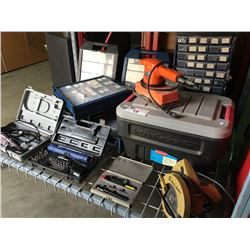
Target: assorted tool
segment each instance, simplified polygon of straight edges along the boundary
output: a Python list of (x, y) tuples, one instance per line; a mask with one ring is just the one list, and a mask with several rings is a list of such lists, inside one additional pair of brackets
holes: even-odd
[[(151, 162), (166, 167), (164, 174), (159, 174), (160, 185), (157, 189), (160, 195), (163, 211), (166, 217), (182, 218), (187, 217), (201, 217), (210, 210), (213, 204), (221, 201), (221, 195), (217, 188), (196, 170), (211, 170), (213, 163), (223, 157), (232, 132), (234, 113), (234, 104), (230, 98), (182, 90), (184, 89), (200, 91), (206, 82), (205, 76), (199, 82), (196, 75), (192, 78), (183, 68), (192, 66), (199, 73), (198, 67), (211, 67), (212, 63), (204, 60), (201, 64), (201, 55), (208, 51), (216, 54), (218, 59), (214, 65), (218, 77), (220, 67), (228, 69), (230, 46), (232, 39), (220, 38), (216, 46), (211, 44), (216, 42), (216, 38), (209, 38), (206, 42), (204, 37), (194, 37), (178, 36), (178, 48), (176, 60), (179, 71), (169, 68), (169, 61), (168, 54), (150, 52), (155, 58), (142, 58), (140, 50), (130, 52), (125, 63), (126, 69), (123, 75), (123, 79), (127, 86), (122, 86), (115, 80), (105, 76), (100, 76), (92, 78), (87, 77), (89, 73), (96, 74), (105, 71), (105, 75), (114, 77), (116, 70), (117, 52), (112, 57), (112, 67), (106, 71), (101, 68), (98, 72), (91, 66), (99, 64), (98, 60), (93, 62), (89, 58), (96, 53), (94, 46), (101, 44), (86, 43), (82, 60), (82, 67), (89, 66), (82, 70), (81, 81), (54, 88), (54, 93), (58, 98), (35, 91), (31, 88), (25, 89), (16, 120), (1, 129), (0, 140), (0, 149), (16, 160), (32, 162), (32, 166), (44, 169), (51, 169), (66, 176), (71, 179), (81, 182), (89, 174), (104, 155), (104, 150), (107, 144), (119, 138), (119, 154), (125, 151), (127, 157), (115, 155), (107, 169), (103, 171), (91, 188), (91, 192), (129, 209), (134, 203), (141, 189), (153, 170)], [(99, 53), (102, 58), (102, 64), (106, 65), (108, 61), (108, 52), (112, 46), (105, 45), (108, 49)], [(97, 120), (103, 117), (112, 118), (116, 125), (112, 127), (105, 125), (107, 121)], [(136, 92), (132, 94), (126, 87), (132, 84)], [(61, 114), (64, 103), (70, 114)], [(215, 53), (225, 53), (219, 56)]]
[(126, 188), (130, 190), (135, 191), (137, 190), (136, 186), (131, 185), (129, 179), (123, 178), (117, 177), (119, 176), (106, 175), (102, 175), (101, 178), (102, 179), (106, 180), (110, 182), (115, 183)]

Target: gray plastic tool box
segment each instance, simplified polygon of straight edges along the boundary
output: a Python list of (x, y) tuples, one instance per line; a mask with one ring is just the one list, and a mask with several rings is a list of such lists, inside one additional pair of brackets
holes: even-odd
[[(138, 195), (143, 185), (146, 181), (150, 175), (153, 169), (153, 167), (149, 165), (136, 161), (120, 156), (119, 155), (112, 163), (109, 169), (102, 173), (102, 174), (91, 188), (91, 192), (122, 205), (126, 207), (130, 207), (133, 203)], [(128, 180), (130, 184), (134, 187), (134, 191), (126, 187), (127, 186), (120, 185), (104, 178), (104, 176), (112, 176)], [(107, 192), (103, 191), (97, 188), (100, 187), (108, 188), (108, 190), (116, 193), (114, 194)], [(120, 195), (124, 196), (125, 199), (119, 198)]]
[(118, 106), (116, 110), (117, 118), (118, 133), (122, 138), (127, 155), (131, 158), (150, 162), (150, 149), (160, 150), (170, 154), (180, 159), (185, 158), (190, 160), (195, 167), (204, 167), (221, 158), (226, 151), (227, 143), (232, 133), (232, 129), (234, 110), (234, 104), (229, 98), (201, 93), (186, 92), (182, 91), (180, 95), (181, 104), (177, 107), (170, 110), (181, 116), (179, 119), (174, 118), (158, 107), (133, 94)]
[[(116, 45), (86, 41), (83, 46), (79, 51), (79, 62), (80, 70), (79, 68), (80, 77), (80, 81), (86, 80), (92, 78), (104, 75), (111, 78), (115, 79), (116, 75), (117, 64), (118, 58), (118, 49), (117, 45)], [(102, 52), (102, 48), (104, 49)]]
[[(37, 131), (34, 126), (38, 129), (40, 134), (40, 140), (35, 140), (31, 142), (27, 146), (28, 150), (22, 154), (18, 154), (10, 150), (5, 151), (5, 148), (1, 147), (1, 150), (7, 153), (15, 159), (21, 161), (25, 160), (38, 152), (39, 150), (47, 145), (51, 137), (55, 131), (61, 112), (63, 105), (63, 101), (59, 99), (54, 96), (47, 95), (43, 93), (38, 92), (34, 90), (30, 87), (27, 87), (24, 91), (19, 109), (16, 118), (15, 125), (18, 129), (22, 129), (29, 130), (36, 132)], [(30, 125), (29, 123), (33, 124), (35, 126)]]
[(84, 120), (76, 121), (70, 116), (64, 116), (57, 130), (52, 138), (52, 142), (61, 146), (92, 156), (97, 157), (101, 156), (107, 141), (110, 131), (110, 127), (105, 125), (92, 122)]

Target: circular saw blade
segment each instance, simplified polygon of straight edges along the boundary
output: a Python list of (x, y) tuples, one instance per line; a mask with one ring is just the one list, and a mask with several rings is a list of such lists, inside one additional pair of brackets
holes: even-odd
[[(167, 174), (159, 180), (162, 188), (162, 194), (165, 200), (166, 201), (162, 201), (162, 205), (164, 213), (167, 217), (189, 217), (190, 213), (191, 203), (190, 195), (188, 189), (184, 180), (177, 174), (171, 173), (172, 174)], [(173, 215), (170, 214), (172, 213)]]

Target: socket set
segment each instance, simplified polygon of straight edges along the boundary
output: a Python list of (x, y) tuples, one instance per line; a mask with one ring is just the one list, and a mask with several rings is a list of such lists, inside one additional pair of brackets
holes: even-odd
[(207, 33), (181, 32), (177, 34), (176, 50), (174, 62), (176, 69), (185, 74), (190, 80), (203, 85), (201, 89), (205, 92), (209, 92), (218, 94), (222, 94), (225, 92), (227, 83), (230, 78), (230, 66), (234, 43), (235, 41), (235, 33), (217, 33), (213, 32)]

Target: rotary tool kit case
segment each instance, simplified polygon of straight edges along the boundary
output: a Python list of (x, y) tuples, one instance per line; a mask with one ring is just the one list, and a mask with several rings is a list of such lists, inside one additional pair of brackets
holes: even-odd
[(129, 96), (129, 91), (125, 87), (120, 85), (114, 80), (105, 76), (101, 76), (74, 83), (70, 83), (59, 87), (53, 86), (53, 90), (55, 95), (56, 96), (64, 101), (65, 105), (74, 117), (76, 120), (85, 119), (92, 117), (99, 114), (111, 115), (113, 112), (115, 115), (115, 110), (116, 106)]
[(93, 168), (102, 155), (110, 133), (110, 127), (105, 125), (83, 120), (77, 121), (76, 122), (72, 116), (63, 115), (51, 140), (51, 144), (45, 149), (37, 154), (32, 160), (33, 166), (37, 162), (42, 166), (55, 170), (81, 182), (88, 172), (93, 169)]
[[(96, 194), (107, 199), (111, 200), (116, 203), (120, 204), (126, 207), (130, 207), (133, 203), (138, 195), (143, 185), (151, 174), (153, 167), (149, 165), (139, 162), (120, 156), (119, 156), (110, 163), (109, 169), (102, 173), (102, 174), (91, 188), (91, 192)], [(126, 180), (128, 183), (119, 183), (119, 180)]]
[(23, 139), (22, 140), (23, 142), (20, 147), (24, 147), (21, 154), (11, 150), (12, 149), (6, 149), (1, 143), (1, 150), (17, 160), (22, 161), (26, 160), (48, 144), (51, 137), (55, 131), (61, 112), (63, 105), (63, 101), (53, 96), (48, 95), (38, 92), (34, 90), (30, 87), (27, 87), (24, 91), (18, 112), (16, 117), (16, 121), (7, 125), (1, 129), (1, 137), (4, 133), (4, 129), (8, 130), (9, 126), (14, 126), (15, 129), (21, 133), (22, 131), (26, 131), (39, 134), (39, 137), (29, 142), (26, 141), (30, 138), (27, 138), (23, 135), (18, 136), (19, 140)]
[(227, 143), (231, 135), (234, 111), (234, 106), (232, 101), (228, 98), (221, 96), (184, 91), (180, 93), (180, 105), (170, 110), (181, 116), (180, 118), (174, 118), (158, 107), (139, 97), (133, 94), (118, 106), (116, 111), (117, 117), (117, 130), (122, 139), (126, 154), (133, 159), (142, 160), (150, 163), (150, 150), (159, 150), (172, 155), (180, 159), (185, 158), (190, 160), (195, 167), (205, 169), (215, 161), (221, 158), (226, 151)]

